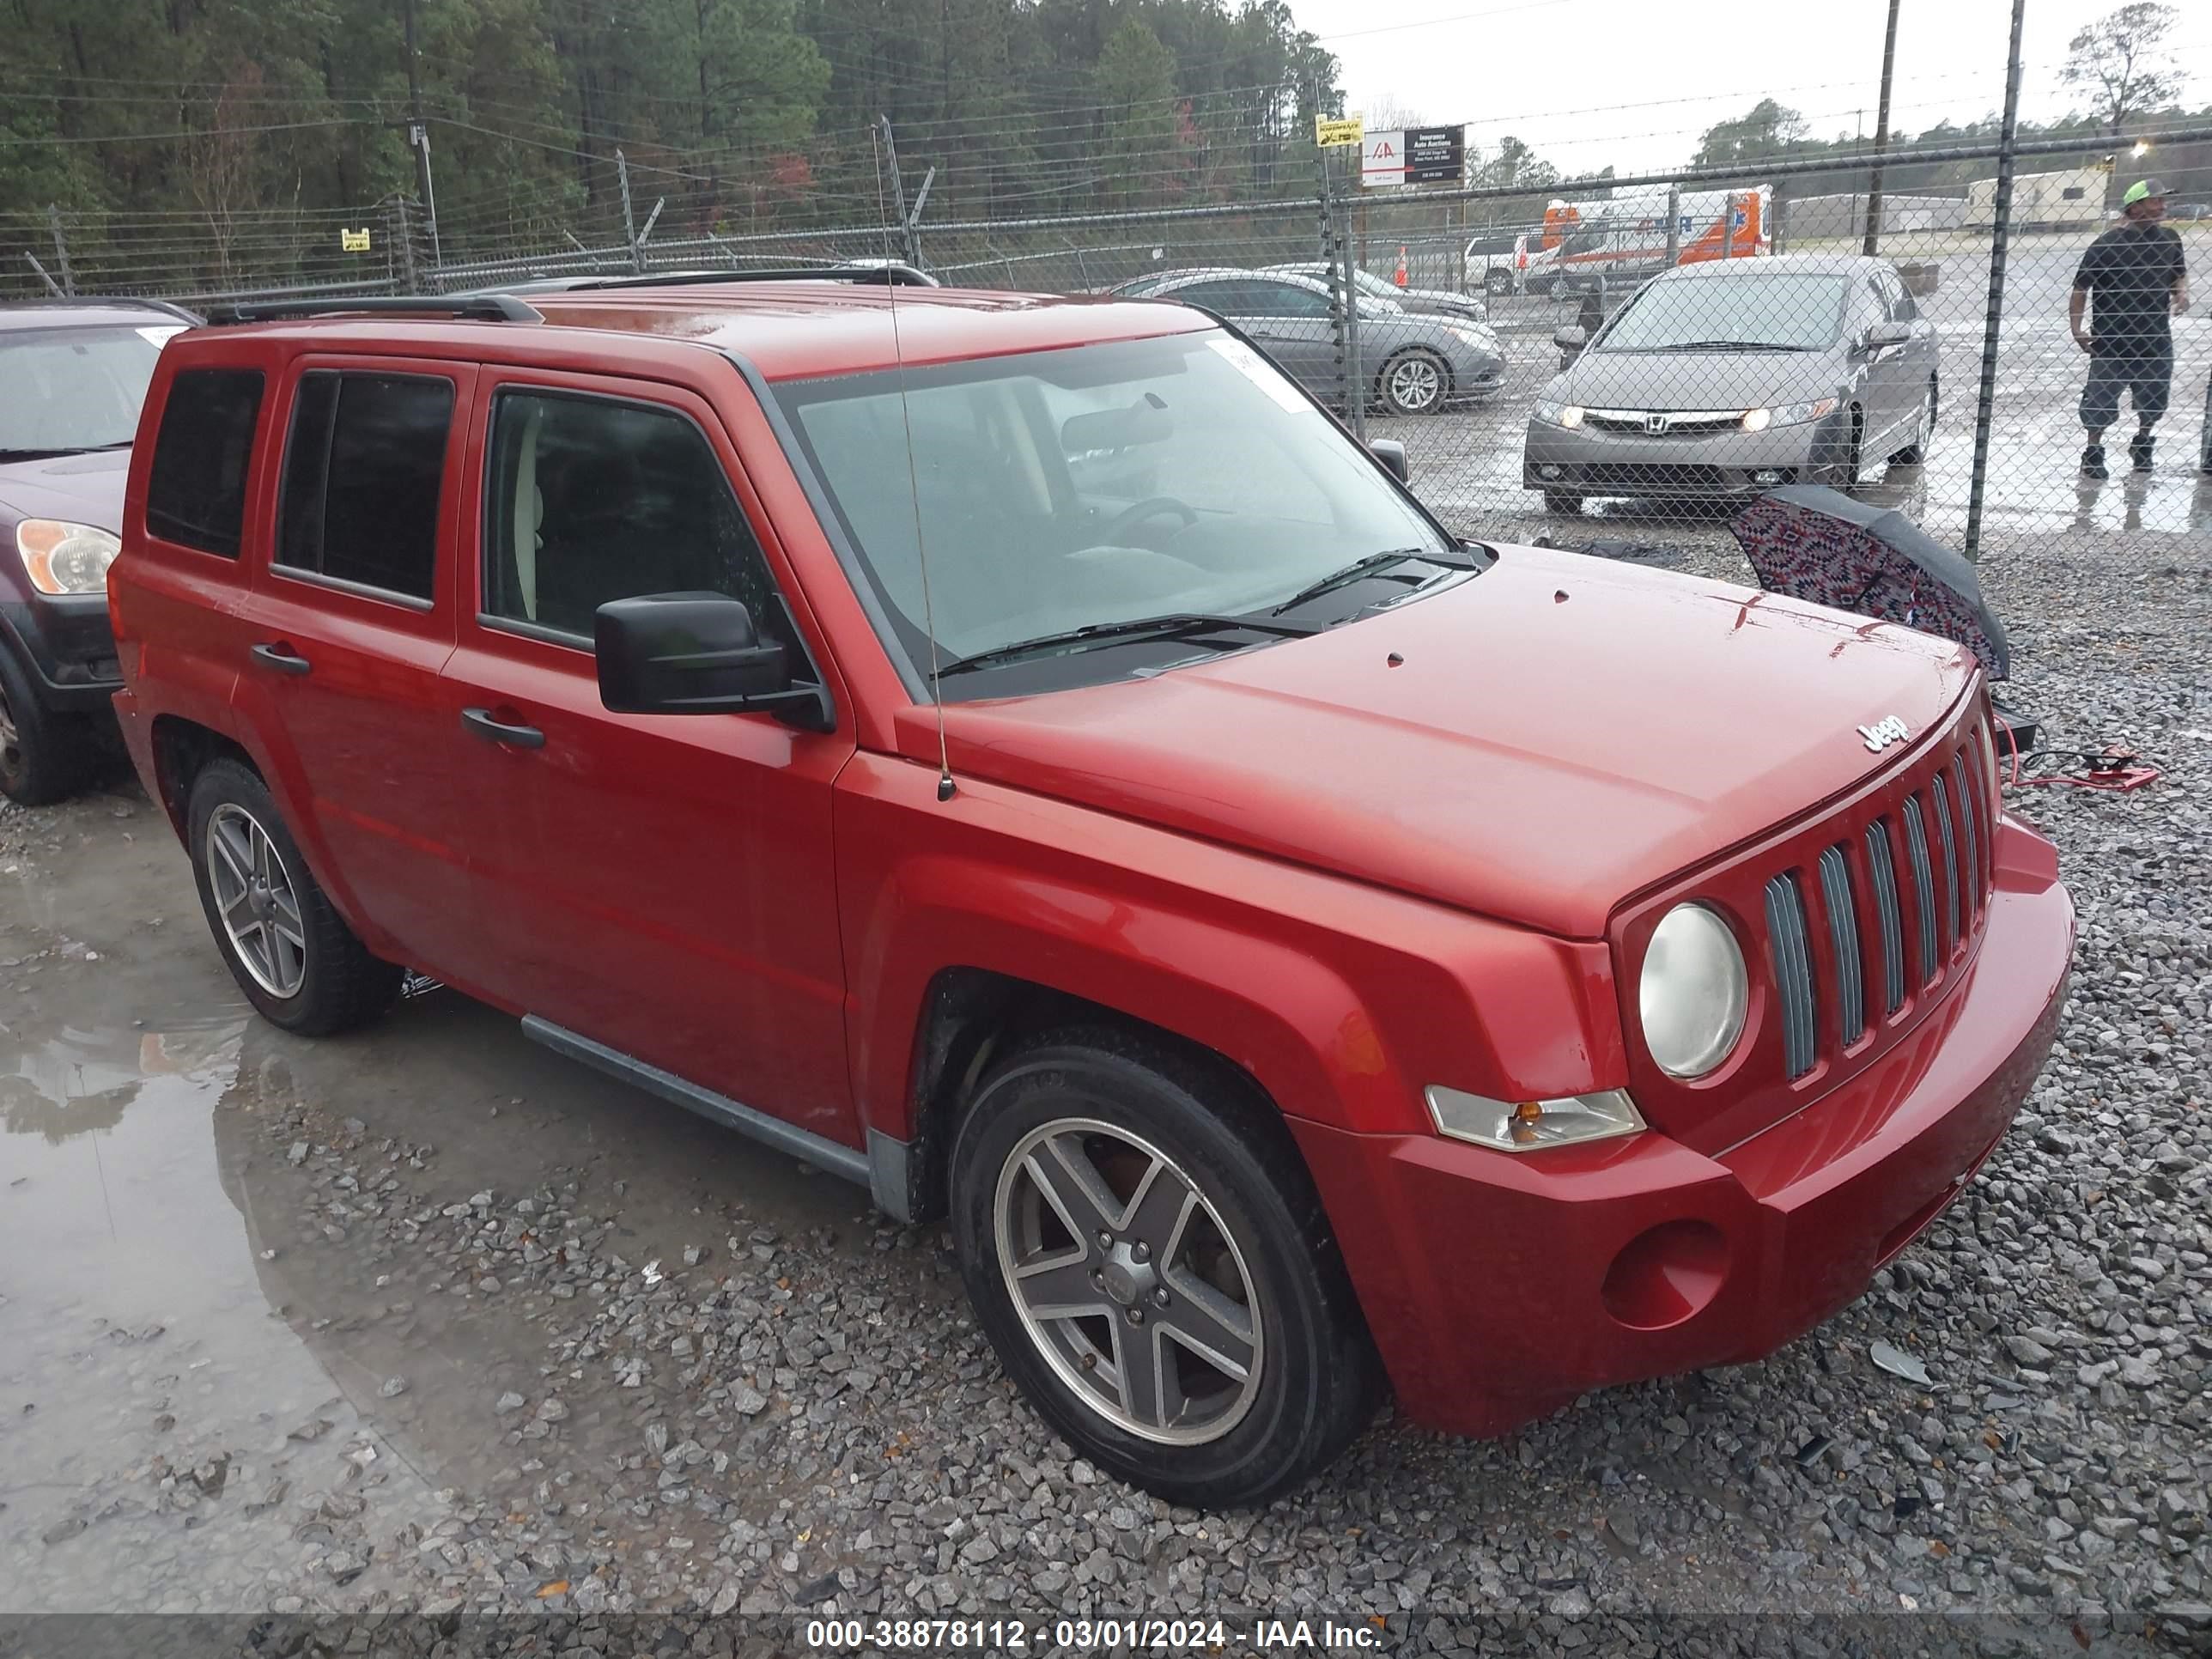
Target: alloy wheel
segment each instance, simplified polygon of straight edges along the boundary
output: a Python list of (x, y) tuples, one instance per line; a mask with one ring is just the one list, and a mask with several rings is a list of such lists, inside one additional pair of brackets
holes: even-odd
[(1122, 1431), (1157, 1443), (1192, 1446), (1227, 1434), (1249, 1412), (1261, 1383), (1265, 1357), (1258, 1303), (1244, 1252), (1195, 1182), (1170, 1155), (1127, 1130), (1092, 1118), (1056, 1118), (1026, 1134), (1005, 1159), (993, 1201), (996, 1249), (1007, 1291), (1025, 1332), (1062, 1382), (1091, 1409)]
[(204, 839), (205, 864), (220, 921), (235, 953), (256, 983), (271, 996), (286, 1000), (299, 994), (307, 975), (307, 949), (299, 899), (282, 854), (263, 826), (242, 807), (226, 801), (210, 816)]
[(1426, 356), (1411, 355), (1393, 364), (1388, 373), (1386, 388), (1389, 401), (1396, 409), (1407, 413), (1426, 412), (1442, 398), (1443, 374), (1436, 362)]

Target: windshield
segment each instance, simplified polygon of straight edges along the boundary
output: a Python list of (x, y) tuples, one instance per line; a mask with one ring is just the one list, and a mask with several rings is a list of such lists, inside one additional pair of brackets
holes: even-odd
[(1668, 350), (1716, 343), (1817, 350), (1832, 344), (1841, 335), (1848, 281), (1838, 276), (1735, 271), (1706, 276), (1674, 277), (1650, 283), (1627, 304), (1596, 343), (1596, 349), (1610, 352)]
[[(909, 665), (923, 678), (931, 658), (927, 618), (933, 615), (939, 659), (946, 663), (1061, 632), (1172, 614), (1262, 615), (1333, 573), (1382, 551), (1434, 554), (1462, 567), (1468, 558), (1297, 389), (1249, 347), (1216, 330), (1161, 338), (1021, 355), (908, 374), (903, 412), (895, 370), (790, 385), (778, 389)], [(918, 517), (927, 555), (927, 601), (915, 539)], [(1358, 611), (1361, 601), (1347, 594), (1334, 620)], [(989, 695), (972, 680), (945, 695)], [(1124, 671), (1119, 656), (1091, 677)]]
[(0, 331), (0, 453), (55, 453), (112, 447), (131, 441), (162, 341), (180, 328), (112, 326)]

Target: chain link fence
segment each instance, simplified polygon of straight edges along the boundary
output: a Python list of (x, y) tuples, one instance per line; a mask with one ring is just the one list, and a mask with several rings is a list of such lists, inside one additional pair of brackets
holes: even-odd
[[(2150, 554), (2212, 523), (2212, 312), (2172, 307), (2212, 288), (2212, 166), (2166, 168), (2171, 233), (2100, 243), (2118, 224), (2118, 179), (2097, 164), (2111, 139), (2024, 143), (2009, 204), (1990, 183), (1885, 197), (1830, 192), (1834, 160), (1513, 191), (1366, 191), (1325, 161), (1305, 198), (1121, 212), (932, 222), (925, 205), (737, 233), (668, 234), (625, 169), (612, 208), (566, 224), (478, 203), (437, 223), (409, 198), (351, 210), (113, 219), (57, 213), (0, 217), (0, 265), (11, 289), (213, 300), (447, 291), (565, 276), (834, 264), (896, 257), (960, 287), (1177, 298), (1220, 313), (1364, 434), (1405, 444), (1416, 489), (1452, 526), (1471, 536), (1583, 545), (1597, 539), (1724, 538), (1733, 507), (1778, 483), (1825, 482), (1898, 510), (1975, 555), (2081, 535)], [(2100, 349), (2084, 351), (2069, 318), (2076, 272), (2094, 244), (2099, 285), (2083, 323)], [(1912, 160), (2002, 163), (1998, 144), (1911, 151)], [(2211, 129), (2156, 135), (2168, 155), (2212, 141)], [(2108, 427), (2101, 459), (2084, 444), (2095, 426)]]

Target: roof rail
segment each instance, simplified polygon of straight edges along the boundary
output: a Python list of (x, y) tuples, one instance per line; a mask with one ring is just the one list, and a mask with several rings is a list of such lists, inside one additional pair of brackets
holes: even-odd
[(457, 319), (536, 323), (544, 320), (540, 312), (508, 295), (488, 293), (458, 295), (386, 296), (346, 299), (321, 298), (234, 304), (211, 307), (205, 320), (210, 325), (218, 325), (330, 316), (367, 314), (438, 315)]
[(146, 296), (83, 295), (45, 295), (0, 300), (0, 306), (36, 307), (143, 307), (155, 310), (197, 325), (203, 320), (198, 314), (179, 304), (167, 300)]
[(690, 271), (583, 277), (566, 285), (568, 292), (713, 283), (829, 281), (865, 285), (939, 287), (936, 280), (909, 264), (892, 261), (878, 264), (741, 269), (709, 269)]

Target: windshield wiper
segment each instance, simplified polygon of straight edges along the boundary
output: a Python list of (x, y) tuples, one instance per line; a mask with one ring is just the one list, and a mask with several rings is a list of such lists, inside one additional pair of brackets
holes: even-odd
[(79, 454), (101, 452), (131, 447), (133, 441), (125, 439), (118, 442), (96, 445), (0, 449), (0, 463), (6, 463), (62, 458)]
[(1814, 350), (1819, 348), (1801, 344), (1770, 342), (1732, 340), (1705, 340), (1677, 343), (1650, 349), (1660, 351), (1793, 351), (1799, 352)]
[(1286, 637), (1302, 637), (1322, 631), (1322, 624), (1278, 622), (1264, 617), (1190, 612), (1090, 624), (992, 647), (946, 663), (937, 671), (940, 678), (1055, 652), (1079, 650), (1099, 645), (1176, 639), (1216, 632), (1242, 630)]
[(1278, 617), (1313, 599), (1408, 561), (1417, 559), (1455, 568), (1474, 568), (1474, 562), (1420, 548), (1404, 548), (1372, 553), (1316, 581), (1273, 608), (1270, 614)]

